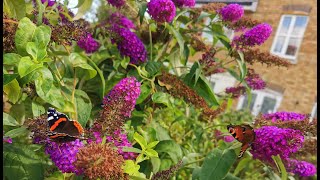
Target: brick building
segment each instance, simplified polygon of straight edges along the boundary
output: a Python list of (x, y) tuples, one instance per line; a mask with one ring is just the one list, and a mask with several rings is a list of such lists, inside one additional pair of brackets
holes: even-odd
[[(265, 1), (259, 0), (239, 0), (235, 1), (225, 0), (196, 0), (197, 6), (210, 2), (237, 3), (243, 5), (245, 11), (245, 15), (252, 18), (269, 24), (274, 28), (271, 37), (259, 48), (262, 50), (289, 60), (294, 65), (288, 68), (270, 67), (257, 63), (253, 65), (256, 72), (260, 74), (267, 84), (267, 89), (253, 92), (250, 107), (253, 114), (281, 111), (293, 111), (303, 113), (308, 113), (316, 117), (317, 104), (316, 100), (317, 92), (317, 8), (317, 0), (282, 0), (284, 1), (272, 0)], [(215, 93), (220, 93), (227, 87), (233, 86), (235, 81), (231, 76), (226, 73), (214, 74), (209, 78), (213, 85)], [(235, 109), (241, 109), (247, 106), (247, 100), (246, 96), (242, 96), (235, 104)], [(210, 43), (210, 34), (206, 33), (201, 36)], [(235, 34), (229, 30), (224, 31), (231, 37)], [(194, 59), (199, 59), (200, 54), (196, 54)]]

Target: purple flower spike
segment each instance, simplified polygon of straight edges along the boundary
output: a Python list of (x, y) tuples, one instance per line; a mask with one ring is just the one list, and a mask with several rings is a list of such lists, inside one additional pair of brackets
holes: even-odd
[(161, 23), (166, 22), (171, 22), (175, 16), (176, 14), (176, 8), (174, 4), (171, 0), (151, 0), (147, 5), (148, 9), (147, 11), (154, 20)]
[(53, 0), (41, 0), (42, 4), (45, 4), (43, 3), (48, 2), (48, 6), (52, 7), (56, 2)]
[(256, 139), (252, 144), (252, 148), (250, 151), (252, 154), (254, 159), (258, 159), (266, 162), (273, 163), (271, 156), (275, 156), (279, 155), (283, 159), (289, 158), (291, 153), (297, 152), (302, 146), (304, 141), (304, 137), (301, 131), (288, 128), (279, 128), (275, 126), (264, 126), (258, 129), (255, 129)]
[(246, 47), (247, 46), (252, 47), (256, 45), (260, 45), (264, 43), (270, 36), (272, 32), (272, 27), (268, 24), (266, 23), (262, 23), (257, 25), (240, 36), (235, 36), (231, 44), (238, 49), (241, 49)]
[(225, 21), (235, 22), (239, 20), (244, 14), (244, 10), (242, 6), (238, 4), (229, 4), (218, 11), (218, 12), (221, 16), (222, 20)]
[(230, 142), (234, 141), (234, 137), (232, 136), (224, 136), (224, 141), (226, 142)]
[(273, 121), (271, 122), (276, 122), (277, 120), (286, 121), (302, 121), (309, 117), (307, 115), (294, 112), (275, 112), (277, 113), (264, 114), (262, 117), (266, 119)]
[(109, 23), (115, 25), (113, 26), (118, 26), (123, 28), (132, 29), (136, 29), (136, 28), (133, 22), (125, 16), (120, 13), (116, 12), (117, 13), (112, 13), (108, 19)]
[(111, 29), (111, 30), (114, 34), (114, 35), (111, 40), (112, 43), (116, 43), (121, 55), (130, 57), (130, 62), (133, 64), (137, 64), (143, 62), (145, 62), (147, 58), (147, 52), (144, 45), (134, 32), (131, 32), (130, 29), (124, 28), (119, 27), (118, 25), (114, 25)]
[(108, 3), (117, 8), (121, 8), (125, 3), (125, 0), (107, 0), (108, 2)]
[(107, 136), (107, 141), (110, 142), (114, 143), (114, 144), (118, 149), (118, 153), (123, 156), (123, 157), (125, 160), (130, 159), (134, 159), (136, 158), (136, 154), (132, 152), (123, 152), (122, 149), (124, 147), (132, 147), (132, 144), (128, 141), (127, 136), (126, 134), (122, 134), (120, 130), (118, 130), (114, 132), (114, 138), (110, 136)]
[(300, 161), (292, 159), (288, 159), (287, 168), (288, 171), (298, 175), (301, 176), (305, 176), (303, 177), (309, 176), (313, 176), (315, 175), (317, 171), (316, 167), (312, 164), (308, 162), (304, 161)]
[(94, 39), (93, 39), (91, 34), (89, 33), (88, 32), (87, 36), (79, 40), (77, 43), (80, 48), (85, 50), (85, 52), (89, 54), (90, 53), (92, 53), (98, 50), (100, 46), (100, 44)]
[(128, 77), (123, 79), (116, 85), (114, 87), (109, 93), (108, 95), (104, 97), (103, 104), (108, 107), (108, 106), (113, 105), (120, 104), (126, 105), (119, 109), (119, 113), (126, 117), (130, 117), (131, 113), (134, 109), (136, 102), (136, 101), (140, 94), (140, 88), (141, 84), (137, 81), (135, 77)]
[(195, 5), (195, 0), (172, 0), (177, 7), (194, 7)]
[(257, 76), (253, 77), (249, 77), (245, 78), (245, 80), (250, 88), (254, 89), (255, 90), (259, 90), (264, 89), (266, 85), (265, 81), (262, 80), (258, 74)]
[(50, 155), (51, 159), (61, 172), (66, 173), (75, 173), (78, 175), (82, 174), (81, 170), (76, 169), (74, 165), (73, 164), (76, 160), (76, 156), (79, 149), (80, 148), (84, 146), (84, 145), (79, 139), (75, 139), (77, 140), (65, 143), (57, 143), (52, 141), (47, 144), (46, 143), (45, 150), (46, 154)]

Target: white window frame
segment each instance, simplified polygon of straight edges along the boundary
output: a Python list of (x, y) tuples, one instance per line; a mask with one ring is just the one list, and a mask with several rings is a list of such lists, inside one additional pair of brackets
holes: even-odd
[[(305, 31), (308, 25), (309, 20), (309, 16), (306, 16), (307, 18), (306, 25), (303, 31), (302, 36), (295, 36), (289, 35), (292, 33), (294, 25), (298, 16), (303, 16), (305, 15), (295, 15), (285, 14), (287, 15), (282, 15), (278, 26), (276, 34), (274, 38), (273, 43), (271, 47), (271, 53), (280, 57), (282, 57), (288, 59), (294, 64), (298, 63), (297, 62), (297, 59), (299, 52), (300, 47), (302, 43), (304, 37)], [(274, 49), (276, 45), (280, 33), (281, 27), (285, 18), (286, 17), (291, 17), (292, 19), (290, 23), (291, 23), (288, 30), (287, 36), (285, 36), (285, 40), (283, 45), (282, 52), (274, 52)], [(291, 37), (300, 38), (301, 38), (300, 42), (297, 46), (297, 50), (295, 56), (287, 55), (285, 55), (286, 48), (288, 47), (289, 41)]]
[[(265, 89), (263, 90), (254, 90), (251, 92), (257, 95), (253, 105), (252, 112), (251, 110), (252, 115), (256, 116), (260, 113), (264, 97), (269, 97), (277, 100), (273, 110), (269, 113), (274, 113), (279, 107), (281, 103), (283, 96), (282, 94), (276, 91), (269, 89)], [(240, 96), (236, 109), (239, 110), (241, 109), (244, 103), (245, 98), (244, 94), (243, 96)]]
[(236, 83), (236, 79), (231, 75), (227, 72), (223, 72), (225, 73), (219, 73), (213, 74), (209, 76), (207, 76), (207, 78), (210, 83), (214, 82), (215, 83), (215, 87), (214, 85), (213, 90), (215, 94), (219, 94), (224, 93), (226, 88), (228, 87), (232, 87)]
[(316, 101), (312, 109), (311, 114), (311, 120), (314, 118), (317, 113), (316, 108), (317, 110), (317, 103)]

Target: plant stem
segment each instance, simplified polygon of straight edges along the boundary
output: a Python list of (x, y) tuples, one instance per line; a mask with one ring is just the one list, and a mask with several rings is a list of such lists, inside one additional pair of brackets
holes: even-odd
[(89, 63), (90, 61), (91, 63), (94, 67), (98, 73), (100, 77), (102, 84), (102, 95), (101, 97), (103, 98), (105, 94), (105, 81), (104, 76), (102, 72), (99, 68), (91, 59), (92, 58), (90, 58), (86, 56), (85, 56), (88, 61), (89, 59)]
[(150, 47), (151, 51), (150, 49), (151, 62), (153, 59), (153, 51), (152, 53), (153, 49), (152, 36), (151, 30), (149, 25), (149, 33), (150, 43)]
[(75, 116), (74, 118), (77, 122), (77, 108), (75, 100), (75, 93), (77, 81), (76, 80), (76, 70), (74, 67), (74, 79), (73, 86), (72, 97), (72, 101), (74, 108), (75, 112)]

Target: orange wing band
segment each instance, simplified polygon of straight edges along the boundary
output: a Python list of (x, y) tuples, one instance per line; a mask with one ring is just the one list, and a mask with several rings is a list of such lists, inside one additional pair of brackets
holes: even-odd
[(51, 132), (52, 131), (56, 128), (57, 128), (57, 127), (59, 124), (60, 123), (63, 121), (67, 121), (67, 119), (65, 118), (59, 118), (50, 128)]

